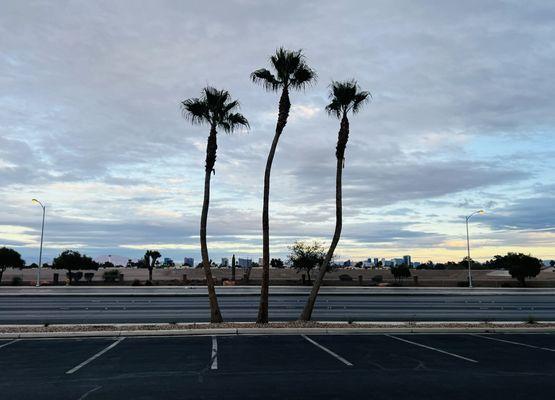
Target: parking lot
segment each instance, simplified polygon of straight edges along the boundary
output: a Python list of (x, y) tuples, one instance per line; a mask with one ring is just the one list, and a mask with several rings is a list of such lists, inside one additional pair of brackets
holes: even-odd
[(347, 335), (203, 336), (0, 340), (0, 398), (5, 399), (238, 399), (437, 399), (552, 399), (555, 386), (555, 334), (393, 334)]

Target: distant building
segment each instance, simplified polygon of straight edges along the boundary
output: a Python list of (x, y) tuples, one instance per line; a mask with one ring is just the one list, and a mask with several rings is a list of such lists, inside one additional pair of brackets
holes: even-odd
[(416, 262), (416, 261), (412, 263), (412, 265), (415, 269), (416, 268), (420, 267), (421, 263), (420, 262)]
[(189, 257), (185, 257), (184, 260), (184, 265), (186, 264), (190, 266), (191, 267), (195, 267), (194, 258)]
[(258, 263), (261, 267), (263, 263), (263, 259), (261, 256), (258, 261)]
[(411, 260), (411, 256), (409, 255), (405, 255), (404, 257), (403, 255), (404, 264), (405, 264), (410, 267), (412, 264)]
[(170, 257), (165, 257), (162, 265), (165, 266), (174, 266), (175, 264), (173, 260), (174, 259), (168, 258)]
[(351, 260), (348, 260), (343, 262), (343, 267), (351, 267), (352, 265), (352, 264)]
[(252, 265), (252, 259), (250, 259), (238, 258), (237, 263), (240, 268), (250, 268)]
[(379, 259), (378, 258), (374, 258), (373, 263), (374, 261), (374, 266), (375, 266), (377, 267), (379, 263)]
[(404, 259), (402, 258), (395, 258), (391, 260), (393, 262), (393, 266), (395, 266), (400, 265), (404, 263)]
[(221, 258), (221, 266), (224, 267), (228, 267), (229, 265), (229, 259), (227, 258)]
[(394, 260), (387, 260), (383, 259), (382, 264), (385, 267), (391, 267), (395, 266)]

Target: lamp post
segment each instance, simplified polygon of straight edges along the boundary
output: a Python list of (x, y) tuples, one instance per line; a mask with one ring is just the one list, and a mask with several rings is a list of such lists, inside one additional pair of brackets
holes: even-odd
[(469, 287), (472, 288), (471, 265), (470, 247), (469, 234), (469, 221), (471, 217), (477, 214), (483, 214), (485, 210), (478, 210), (466, 217), (466, 223), (467, 245), (467, 255), (468, 271), (468, 275)]
[(32, 202), (36, 203), (41, 206), (42, 210), (42, 219), (41, 236), (40, 245), (39, 258), (39, 262), (37, 272), (37, 278), (36, 287), (40, 287), (40, 270), (42, 266), (42, 257), (43, 239), (44, 231), (45, 215), (45, 211), (46, 207), (38, 200), (36, 199), (32, 199)]

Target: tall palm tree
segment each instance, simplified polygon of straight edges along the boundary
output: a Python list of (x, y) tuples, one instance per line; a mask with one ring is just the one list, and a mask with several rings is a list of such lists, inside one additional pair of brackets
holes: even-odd
[(270, 260), (269, 243), (269, 200), (271, 168), (278, 142), (287, 121), (291, 105), (289, 95), (289, 89), (302, 89), (316, 80), (316, 73), (307, 64), (301, 49), (293, 52), (280, 47), (270, 58), (270, 63), (274, 72), (267, 69), (258, 69), (251, 74), (251, 78), (254, 83), (260, 83), (268, 91), (281, 91), (278, 109), (278, 115), (275, 133), (266, 164), (264, 178), (263, 211), (262, 217), (263, 239), (263, 258), (262, 266), (263, 270), (261, 286), (261, 295), (257, 323), (268, 323), (269, 264)]
[(217, 128), (229, 134), (239, 127), (249, 127), (248, 120), (241, 114), (236, 112), (239, 106), (239, 101), (231, 99), (230, 92), (223, 90), (218, 90), (212, 87), (207, 87), (202, 90), (201, 97), (188, 99), (182, 102), (183, 116), (193, 124), (207, 124), (210, 128), (206, 150), (204, 197), (200, 226), (200, 239), (203, 268), (206, 276), (211, 312), (211, 322), (216, 323), (223, 322), (215, 291), (214, 282), (210, 267), (210, 260), (207, 247), (206, 230), (210, 196), (210, 182), (216, 160), (217, 144)]
[(355, 80), (341, 82), (332, 82), (329, 96), (331, 101), (325, 110), (331, 115), (340, 119), (340, 128), (338, 134), (338, 139), (336, 149), (336, 223), (333, 238), (323, 263), (320, 267), (318, 275), (314, 283), (310, 294), (306, 304), (300, 316), (300, 320), (307, 321), (311, 319), (312, 314), (317, 295), (328, 267), (340, 238), (342, 227), (342, 171), (344, 167), (345, 151), (349, 135), (349, 127), (348, 112), (355, 114), (360, 111), (363, 104), (366, 103), (370, 96), (369, 92), (359, 90), (360, 88)]

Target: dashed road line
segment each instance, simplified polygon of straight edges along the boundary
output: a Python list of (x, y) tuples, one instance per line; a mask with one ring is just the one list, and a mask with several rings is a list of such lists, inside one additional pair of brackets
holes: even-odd
[(211, 370), (217, 370), (218, 368), (218, 361), (217, 357), (218, 351), (217, 338), (216, 336), (212, 336), (212, 343), (211, 362)]
[(436, 348), (419, 343), (415, 342), (395, 336), (387, 334), (385, 334), (385, 336), (417, 346), (438, 352), (458, 358), (467, 361), (475, 363), (478, 363), (478, 361), (469, 358), (456, 354), (448, 352), (447, 351)]
[(302, 337), (317, 347), (331, 355), (343, 363), (348, 366), (353, 366), (353, 364), (349, 362), (349, 361), (337, 354), (331, 350), (318, 343), (312, 339), (305, 335), (301, 335)]
[(83, 362), (79, 364), (73, 368), (67, 371), (66, 370), (66, 374), (72, 374), (102, 355), (113, 348), (126, 338), (125, 337), (121, 337), (123, 338), (120, 338), (110, 345), (102, 350)]
[(555, 352), (555, 349), (551, 348), (536, 346), (528, 344), (513, 341), (485, 336), (477, 334), (468, 334), (471, 336), (479, 337), (485, 339), (511, 344), (531, 348)]
[(10, 341), (6, 343), (0, 345), (0, 349), (1, 348), (8, 346), (17, 342), (21, 340), (22, 339), (17, 339)]

